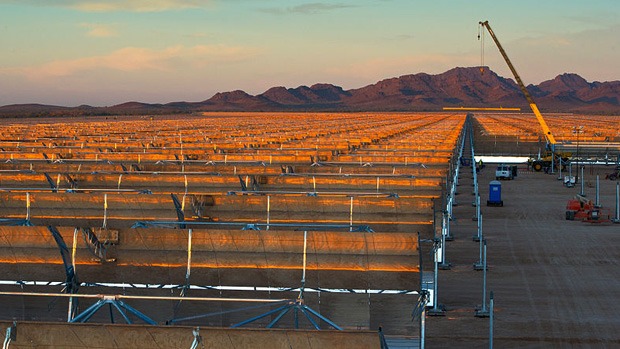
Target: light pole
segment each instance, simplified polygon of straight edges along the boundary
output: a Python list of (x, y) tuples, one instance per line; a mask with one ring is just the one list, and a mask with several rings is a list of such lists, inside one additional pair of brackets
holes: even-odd
[(573, 126), (573, 133), (576, 134), (577, 138), (576, 158), (577, 170), (576, 172), (575, 183), (579, 183), (579, 135), (583, 132), (584, 126)]

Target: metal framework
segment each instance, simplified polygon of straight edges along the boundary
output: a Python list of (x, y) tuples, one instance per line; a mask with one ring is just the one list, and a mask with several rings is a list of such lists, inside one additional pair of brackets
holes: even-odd
[(43, 173), (46, 178), (46, 179), (50, 186), (53, 193), (54, 191), (54, 193), (58, 192), (58, 189), (56, 185), (51, 178), (47, 173)]
[(127, 324), (132, 324), (133, 322), (128, 315), (127, 312), (137, 317), (146, 323), (152, 325), (157, 325), (157, 323), (146, 315), (114, 296), (104, 296), (102, 298), (69, 321), (71, 323), (81, 323), (88, 322), (89, 319), (105, 305), (109, 305), (110, 315), (110, 320), (113, 324), (115, 322), (112, 310), (114, 308), (119, 312)]
[[(292, 292), (299, 293), (300, 287), (281, 287), (259, 286), (237, 286), (215, 285), (201, 285), (191, 284), (186, 288), (194, 290), (236, 291), (246, 291), (267, 292), (271, 293), (276, 292)], [(420, 291), (412, 290), (382, 289), (335, 289), (315, 287), (305, 287), (304, 293), (329, 293), (362, 294), (419, 295)], [(132, 289), (181, 289), (187, 285), (177, 284), (153, 284), (131, 283), (102, 283), (80, 282), (80, 288), (97, 287), (113, 288)], [(22, 287), (33, 286), (64, 286), (65, 282), (61, 281), (6, 280), (0, 280), (0, 285), (10, 285)], [(184, 300), (189, 298), (179, 298), (179, 300)], [(77, 293), (75, 297), (83, 295)]]
[(0, 219), (0, 225), (9, 226), (34, 226), (30, 221), (29, 219)]
[[(56, 227), (52, 226), (48, 226), (48, 228), (59, 248), (66, 274), (66, 282), (63, 291), (69, 294), (73, 294), (77, 293), (80, 285), (75, 271), (73, 258), (62, 236)], [(68, 318), (71, 320), (76, 313), (78, 308), (78, 301), (74, 302), (70, 302)], [(75, 244), (75, 238), (74, 240), (74, 246)]]
[(185, 216), (183, 212), (183, 208), (181, 203), (178, 198), (174, 193), (170, 193), (176, 212), (178, 218), (179, 228), (184, 229), (187, 227), (184, 223), (185, 219)]
[(111, 262), (115, 259), (107, 259), (107, 246), (106, 242), (100, 242), (95, 234), (89, 226), (85, 228), (80, 228), (83, 234), (84, 240), (89, 250), (99, 261), (104, 262)]
[[(303, 262), (301, 285), (299, 295), (295, 301), (285, 304), (280, 307), (238, 323), (231, 326), (233, 328), (240, 327), (277, 313), (277, 316), (265, 327), (272, 328), (278, 324), (283, 317), (292, 310), (294, 318), (294, 328), (299, 329), (299, 313), (301, 312), (316, 330), (320, 330), (320, 320), (337, 330), (343, 330), (340, 327), (330, 320), (316, 311), (304, 304), (304, 295), (306, 274), (307, 258), (307, 231), (304, 231)], [(317, 322), (313, 317), (314, 316), (319, 322)]]

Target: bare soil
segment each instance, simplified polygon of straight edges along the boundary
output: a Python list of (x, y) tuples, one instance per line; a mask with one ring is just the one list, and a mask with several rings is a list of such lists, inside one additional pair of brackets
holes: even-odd
[[(620, 224), (594, 224), (565, 220), (565, 203), (581, 190), (580, 184), (573, 188), (564, 187), (556, 174), (534, 173), (521, 168), (516, 180), (501, 182), (503, 207), (486, 207), (490, 181), (494, 179), (494, 165), (488, 164), (478, 175), (480, 189), (483, 235), (487, 242), (488, 265), (487, 280), (487, 292), (494, 291), (494, 345), (499, 348), (600, 347), (620, 347), (620, 270)], [(466, 167), (460, 177), (459, 194), (456, 198), (459, 205), (454, 208), (451, 231), (456, 240), (447, 243), (446, 258), (452, 265), (452, 270), (440, 270), (438, 299), (447, 309), (446, 316), (427, 318), (426, 342), (429, 348), (460, 348), (487, 347), (489, 342), (489, 318), (475, 318), (475, 308), (482, 304), (482, 271), (473, 270), (473, 264), (479, 261), (481, 247), (472, 238), (477, 232), (477, 222), (472, 219), (475, 215), (471, 167)], [(616, 182), (603, 179), (611, 167), (586, 167), (584, 193), (594, 202), (596, 175), (600, 176), (600, 202), (614, 217)]]

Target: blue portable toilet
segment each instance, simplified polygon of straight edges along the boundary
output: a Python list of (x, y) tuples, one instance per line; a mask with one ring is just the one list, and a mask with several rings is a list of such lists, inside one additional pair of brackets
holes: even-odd
[(501, 182), (497, 181), (498, 180), (494, 180), (490, 182), (489, 187), (489, 199), (487, 202), (487, 206), (503, 206), (503, 202), (501, 198)]

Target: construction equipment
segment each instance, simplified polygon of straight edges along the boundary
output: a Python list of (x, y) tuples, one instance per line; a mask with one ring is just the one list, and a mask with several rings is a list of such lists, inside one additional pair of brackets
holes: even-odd
[(604, 178), (611, 180), (618, 180), (616, 179), (620, 178), (620, 167), (617, 167), (613, 172), (606, 174), (606, 177)]
[(577, 195), (572, 199), (568, 200), (566, 207), (566, 220), (577, 220), (590, 223), (610, 223), (611, 220), (609, 212), (593, 204), (592, 201), (587, 199), (581, 195)]
[[(533, 170), (538, 171), (552, 167), (554, 164), (562, 166), (563, 164), (567, 162), (571, 154), (567, 153), (562, 153), (556, 152), (556, 146), (557, 142), (551, 131), (547, 125), (535, 102), (526, 88), (523, 82), (502, 46), (487, 21), (481, 22), (478, 24), (488, 31), (512, 73), (518, 85), (525, 97), (530, 107), (541, 127), (546, 140), (546, 144), (547, 154), (531, 161), (531, 166)], [(480, 32), (477, 38), (481, 38)]]

